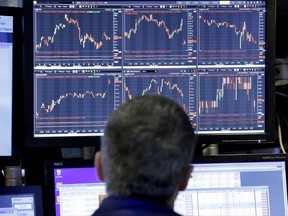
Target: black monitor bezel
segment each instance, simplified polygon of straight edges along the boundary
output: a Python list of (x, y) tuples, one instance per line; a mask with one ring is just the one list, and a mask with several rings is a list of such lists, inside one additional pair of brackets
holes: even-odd
[[(22, 126), (23, 121), (19, 121), (19, 119), (22, 119), (24, 114), (23, 109), (19, 108), (23, 106), (23, 101), (24, 95), (22, 90), (23, 82), (23, 49), (23, 8), (17, 7), (4, 6), (0, 6), (0, 15), (5, 15), (13, 17), (13, 42), (12, 65), (12, 126), (11, 131), (12, 129), (12, 134), (11, 143), (12, 141), (11, 150), (11, 155), (7, 156), (0, 156), (0, 165), (2, 161), (11, 160), (11, 158), (18, 157), (17, 149), (21, 148), (22, 144), (15, 142), (19, 137), (23, 138), (23, 124)], [(17, 133), (17, 138), (16, 137)]]
[(0, 195), (4, 195), (15, 194), (19, 195), (26, 194), (33, 194), (35, 199), (34, 201), (35, 205), (35, 212), (37, 216), (42, 216), (44, 215), (43, 208), (43, 200), (42, 187), (39, 185), (29, 185), (25, 186), (6, 186), (0, 187)]
[[(282, 179), (287, 183), (285, 183), (287, 188), (286, 195), (287, 196), (288, 191), (287, 182), (288, 184), (287, 178), (288, 180), (288, 155), (283, 153), (254, 153), (248, 154), (242, 153), (238, 153), (236, 154), (228, 154), (218, 155), (202, 156), (204, 155), (194, 157), (191, 164), (212, 164), (217, 166), (218, 163), (223, 164), (235, 163), (235, 164), (239, 163), (252, 162), (284, 162), (285, 164), (285, 178)], [(192, 174), (193, 176), (193, 172), (192, 170)]]
[[(74, 159), (66, 159), (52, 160), (48, 160), (44, 162), (45, 176), (45, 193), (47, 197), (46, 201), (45, 199), (46, 206), (50, 206), (46, 209), (46, 212), (50, 215), (55, 215), (56, 210), (55, 207), (56, 200), (55, 199), (55, 188), (56, 188), (54, 176), (54, 170), (58, 168), (83, 168), (90, 167), (88, 168), (94, 167), (94, 160), (88, 159), (90, 160), (86, 160), (73, 158)], [(96, 169), (95, 167), (95, 171), (96, 173)]]
[[(215, 164), (220, 163), (227, 163), (234, 162), (232, 163), (245, 162), (249, 162), (274, 161), (285, 162), (286, 172), (286, 178), (288, 178), (288, 155), (280, 153), (275, 154), (271, 153), (254, 153), (252, 154), (228, 154), (207, 156), (199, 155), (195, 155), (191, 161), (192, 167), (194, 163), (195, 164), (205, 164), (211, 163)], [(49, 160), (45, 161), (45, 190), (47, 198), (46, 201), (46, 206), (50, 206), (46, 211), (51, 215), (55, 214), (55, 187), (56, 187), (54, 179), (54, 170), (58, 168), (83, 168), (90, 167), (95, 168), (95, 172), (97, 172), (93, 160), (73, 159), (61, 159), (57, 160)], [(193, 176), (193, 170), (192, 173)]]
[[(267, 0), (267, 10), (266, 41), (266, 75), (265, 86), (266, 84), (265, 93), (265, 113), (266, 111), (265, 119), (266, 123), (265, 128), (265, 133), (237, 134), (229, 134), (231, 133), (216, 135), (218, 134), (198, 134), (198, 140), (199, 146), (202, 144), (218, 144), (229, 145), (238, 144), (250, 146), (253, 145), (264, 148), (269, 145), (275, 145), (275, 101), (274, 97), (275, 91), (274, 87), (275, 67), (275, 41), (276, 19), (276, 0)], [(33, 137), (33, 74), (30, 72), (33, 71), (33, 64), (31, 56), (33, 56), (33, 39), (33, 29), (32, 25), (33, 21), (32, 13), (33, 15), (32, 0), (28, 0), (23, 3), (24, 7), (25, 25), (25, 44), (24, 67), (26, 71), (24, 75), (25, 79), (25, 105), (24, 103), (25, 111), (25, 138), (24, 145), (27, 147), (72, 147), (95, 146), (99, 147), (101, 136), (85, 136), (77, 137), (79, 136), (65, 137)]]

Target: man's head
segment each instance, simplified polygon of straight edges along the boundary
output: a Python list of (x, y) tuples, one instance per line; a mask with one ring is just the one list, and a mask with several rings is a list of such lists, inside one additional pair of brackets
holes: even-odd
[(112, 115), (106, 127), (104, 135), (101, 142), (101, 161), (96, 161), (96, 165), (100, 172), (100, 177), (102, 177), (106, 183), (108, 195), (127, 196), (148, 197), (167, 201), (173, 197), (176, 191), (183, 189), (179, 186), (187, 169), (187, 165), (191, 162), (194, 152), (196, 139), (194, 132), (188, 117), (183, 108), (176, 102), (168, 98), (157, 95), (147, 95), (134, 98), (121, 105)]

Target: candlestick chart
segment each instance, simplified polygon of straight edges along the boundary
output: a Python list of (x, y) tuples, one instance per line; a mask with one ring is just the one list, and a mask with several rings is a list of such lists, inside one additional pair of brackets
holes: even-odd
[[(76, 128), (86, 130), (92, 130), (104, 125), (112, 111), (116, 108), (117, 101), (114, 96), (121, 91), (121, 83), (115, 75), (97, 75), (85, 76), (77, 75), (73, 76), (51, 75), (49, 76), (37, 76), (37, 91), (35, 107), (35, 115), (36, 127), (38, 131), (50, 129), (48, 130), (72, 130)], [(116, 84), (119, 87), (115, 87)]]
[[(125, 40), (124, 48), (125, 64), (141, 62), (145, 65), (148, 64), (164, 64), (169, 62), (180, 63), (188, 63), (188, 49), (193, 46), (191, 36), (193, 31), (192, 27), (193, 19), (187, 11), (156, 10), (147, 11), (135, 10), (133, 11), (125, 11), (125, 30), (124, 34)], [(191, 34), (188, 36), (189, 31)]]
[(106, 63), (111, 63), (113, 59), (113, 12), (99, 11), (92, 13), (81, 13), (77, 12), (71, 13), (71, 11), (59, 12), (48, 11), (50, 12), (38, 12), (36, 15), (35, 35), (36, 39), (35, 49), (36, 55), (36, 64), (44, 64), (49, 62), (49, 64), (75, 64), (76, 61), (79, 64), (88, 64), (96, 61)]
[(199, 128), (208, 128), (213, 126), (213, 128), (235, 128), (252, 126), (256, 127), (261, 120), (258, 114), (264, 112), (263, 107), (263, 102), (264, 88), (260, 87), (263, 80), (260, 80), (264, 77), (259, 76), (255, 73), (249, 74), (236, 74), (228, 73), (226, 74), (206, 74), (200, 76), (199, 85)]
[(251, 61), (255, 62), (259, 61), (259, 53), (261, 52), (264, 41), (264, 26), (259, 24), (264, 18), (259, 11), (253, 10), (246, 11), (242, 10), (209, 10), (207, 11), (200, 11), (199, 16), (199, 26), (200, 30), (199, 32), (200, 36), (198, 40), (199, 44), (199, 59), (201, 63), (212, 62), (218, 63), (223, 62), (226, 64), (237, 64)]
[(230, 134), (225, 131), (232, 131), (236, 134), (264, 133), (267, 126), (267, 114), (271, 111), (266, 99), (269, 95), (267, 88), (270, 84), (270, 71), (274, 66), (269, 65), (273, 53), (268, 43), (270, 38), (267, 25), (268, 15), (265, 1), (256, 2), (240, 1), (235, 4), (226, 4), (213, 1), (172, 2), (168, 1), (132, 1), (128, 3), (121, 1), (78, 1), (50, 2), (40, 3), (34, 0), (33, 11), (33, 47), (33, 59), (29, 71), (33, 72), (33, 92), (34, 136), (43, 137), (63, 136), (69, 136), (70, 131), (79, 137), (101, 135), (112, 112), (123, 103), (139, 95), (154, 94), (165, 96), (177, 101), (187, 113), (196, 133), (209, 137), (212, 134)]
[(156, 94), (165, 96), (169, 97), (174, 100), (181, 104), (187, 113), (189, 110), (189, 91), (190, 93), (189, 86), (189, 77), (186, 75), (130, 75), (132, 76), (126, 75), (125, 78), (124, 88), (125, 94), (125, 100), (129, 100), (136, 96), (148, 94)]

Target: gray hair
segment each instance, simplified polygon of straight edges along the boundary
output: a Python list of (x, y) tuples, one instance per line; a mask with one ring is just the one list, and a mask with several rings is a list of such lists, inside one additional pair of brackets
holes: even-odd
[(102, 162), (104, 177), (107, 187), (107, 191), (108, 195), (127, 196), (153, 197), (157, 199), (170, 199), (175, 192), (176, 188), (180, 181), (186, 167), (192, 161), (196, 143), (194, 131), (189, 119), (183, 108), (176, 102), (166, 97), (152, 94), (150, 95), (138, 96), (121, 105), (118, 109), (114, 111), (107, 125), (103, 136), (101, 142)]

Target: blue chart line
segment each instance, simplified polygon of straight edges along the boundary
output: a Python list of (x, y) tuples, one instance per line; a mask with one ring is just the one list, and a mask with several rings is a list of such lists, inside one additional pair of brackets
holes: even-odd
[[(126, 55), (132, 54), (136, 54), (140, 55), (139, 59), (142, 59), (143, 62), (149, 60), (166, 62), (171, 60), (171, 56), (176, 55), (180, 56), (185, 54), (186, 60), (187, 62), (187, 12), (163, 10), (157, 11), (158, 10), (145, 11), (145, 13), (138, 11), (125, 11), (125, 46), (124, 50)], [(148, 58), (153, 55), (152, 59)]]
[(189, 90), (189, 81), (188, 77), (183, 75), (174, 76), (144, 76), (138, 75), (140, 76), (125, 76), (125, 87), (124, 85), (125, 92), (125, 100), (131, 99), (136, 96), (141, 95), (150, 94), (154, 94), (163, 95), (171, 98), (175, 100), (180, 104), (182, 104), (184, 109), (188, 112), (189, 96), (188, 94)]
[(44, 56), (44, 59), (37, 59), (40, 61), (44, 61), (47, 55), (54, 57), (48, 60), (53, 62), (56, 59), (66, 59), (66, 63), (72, 62), (76, 60), (94, 61), (96, 56), (100, 60), (107, 60), (108, 56), (113, 58), (113, 12), (99, 11), (99, 13), (44, 13), (38, 12), (36, 15), (36, 33), (35, 37), (36, 41), (35, 48), (37, 52), (43, 54), (38, 56)]
[(223, 114), (246, 113), (256, 113), (257, 108), (256, 106), (257, 94), (256, 90), (257, 82), (257, 75), (243, 76), (238, 75), (232, 76), (232, 75), (220, 77), (221, 76), (206, 75), (208, 76), (203, 75), (200, 79), (200, 97), (199, 108), (201, 114)]
[(258, 11), (236, 11), (238, 10), (227, 12), (226, 10), (220, 11), (221, 10), (214, 11), (208, 10), (210, 11), (202, 11), (199, 16), (200, 32), (200, 50), (241, 50), (258, 49), (259, 13)]
[(70, 129), (74, 127), (78, 129), (82, 127), (94, 128), (105, 123), (108, 117), (114, 109), (114, 76), (93, 76), (89, 77), (85, 76), (48, 76), (50, 77), (42, 76), (37, 76), (37, 93), (36, 114), (36, 122), (40, 128), (40, 126), (52, 126), (58, 129), (60, 128), (65, 129)]

